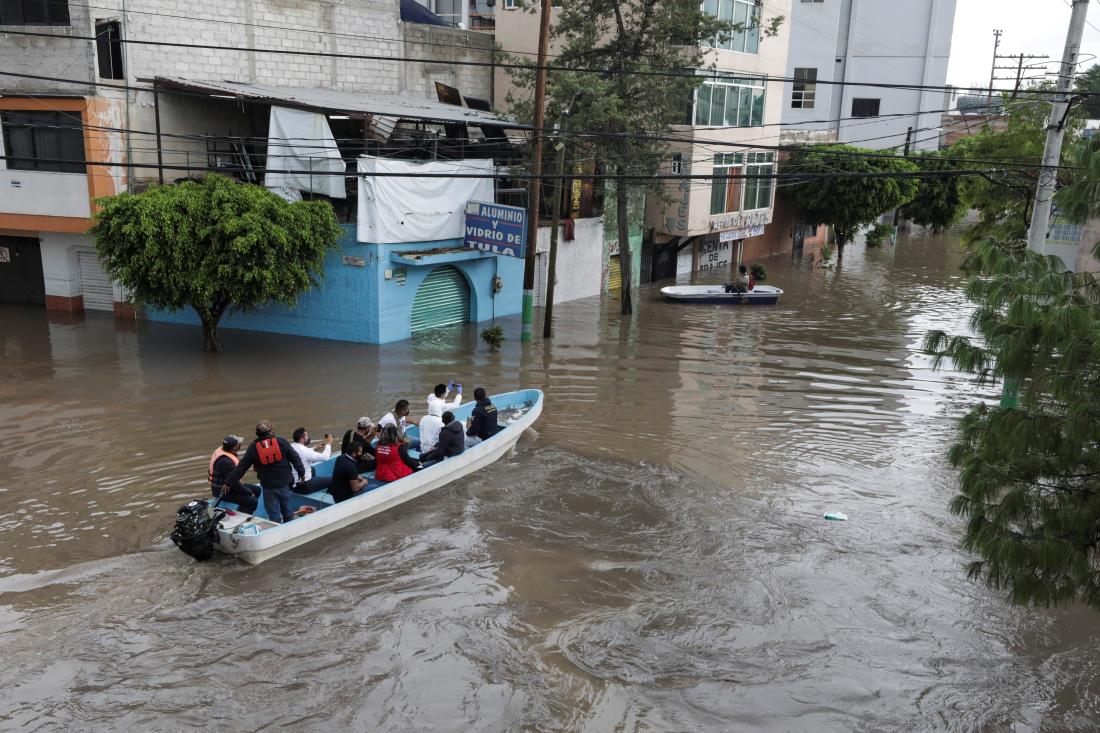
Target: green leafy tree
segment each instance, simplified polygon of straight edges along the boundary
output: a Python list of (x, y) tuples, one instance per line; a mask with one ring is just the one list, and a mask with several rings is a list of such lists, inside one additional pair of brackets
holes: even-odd
[[(829, 224), (833, 229), (837, 247), (838, 260), (842, 259), (844, 246), (853, 240), (860, 229), (873, 223), (881, 214), (908, 203), (917, 192), (917, 179), (904, 176), (918, 171), (916, 164), (906, 158), (889, 156), (878, 152), (845, 145), (806, 145), (793, 150), (781, 168), (781, 175), (804, 177), (786, 189), (785, 196), (797, 215), (805, 222)], [(837, 173), (856, 174), (849, 177), (837, 177)]]
[(105, 269), (128, 290), (137, 304), (174, 311), (190, 305), (202, 321), (204, 349), (219, 352), (218, 322), (229, 309), (247, 311), (272, 302), (294, 305), (299, 293), (317, 283), (322, 276), (325, 253), (334, 248), (342, 231), (328, 202), (288, 202), (263, 187), (239, 183), (223, 176), (210, 175), (199, 181), (152, 187), (139, 194), (124, 194), (97, 200), (101, 208), (91, 231)]
[[(775, 36), (784, 16), (765, 17), (763, 11), (749, 23), (733, 24), (708, 14), (697, 0), (675, 0), (659, 3), (648, 0), (592, 0), (588, 2), (567, 2), (554, 9), (553, 37), (558, 49), (547, 82), (547, 120), (552, 120), (575, 99), (569, 128), (587, 133), (584, 139), (607, 171), (632, 178), (618, 181), (614, 188), (622, 279), (621, 302), (623, 314), (631, 313), (631, 252), (629, 238), (629, 201), (632, 189), (648, 185), (651, 192), (662, 196), (661, 185), (644, 183), (659, 171), (669, 144), (657, 139), (671, 126), (687, 123), (694, 91), (706, 77), (693, 72), (704, 67), (705, 49), (715, 37), (744, 30)], [(519, 89), (529, 91), (533, 88), (533, 73), (521, 69), (512, 75)], [(513, 102), (516, 110), (530, 118), (530, 102)], [(683, 75), (670, 74), (669, 69), (685, 69)], [(525, 3), (527, 10), (537, 9), (537, 3)], [(600, 69), (599, 74), (579, 69)]]
[(967, 210), (960, 191), (960, 178), (950, 172), (958, 168), (958, 163), (947, 159), (943, 153), (922, 153), (911, 158), (922, 173), (942, 173), (942, 175), (922, 177), (919, 181), (916, 194), (912, 200), (901, 209), (901, 216), (922, 226), (931, 227), (934, 232), (939, 232), (956, 224)]
[[(1100, 92), (1100, 64), (1095, 64), (1076, 78), (1075, 90), (1096, 93)], [(1100, 97), (1085, 97), (1081, 104), (1082, 113), (1088, 119), (1100, 119)]]
[(1094, 275), (1065, 273), (1056, 259), (988, 240), (976, 245), (970, 262), (976, 273), (966, 293), (978, 305), (970, 322), (975, 336), (930, 332), (923, 346), (939, 366), (945, 359), (985, 384), (1000, 381), (1018, 386), (1018, 407), (993, 406), (985, 402), (975, 405), (960, 421), (958, 435), (948, 457), (959, 470), (959, 490), (950, 507), (966, 519), (964, 546), (979, 557), (970, 567), (970, 575), (1007, 592), (1014, 603), (1047, 606), (1081, 601), (1100, 611), (1100, 408), (1100, 287)]

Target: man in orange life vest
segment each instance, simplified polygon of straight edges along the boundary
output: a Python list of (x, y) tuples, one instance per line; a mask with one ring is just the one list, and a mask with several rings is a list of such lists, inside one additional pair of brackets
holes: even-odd
[(221, 447), (215, 450), (211, 456), (208, 469), (208, 478), (212, 495), (237, 504), (241, 511), (250, 514), (255, 512), (261, 491), (260, 486), (253, 484), (241, 484), (241, 489), (233, 489), (227, 485), (227, 479), (239, 462), (238, 453), (242, 439), (234, 434), (224, 437)]
[(305, 475), (304, 467), (298, 454), (285, 439), (275, 436), (273, 426), (267, 419), (258, 421), (255, 432), (258, 437), (248, 448), (237, 466), (227, 479), (229, 486), (234, 489), (240, 486), (240, 480), (247, 471), (254, 466), (263, 489), (262, 496), (266, 513), (271, 521), (279, 523), (290, 521), (293, 517), (290, 503), (293, 478), (292, 467), (299, 476)]

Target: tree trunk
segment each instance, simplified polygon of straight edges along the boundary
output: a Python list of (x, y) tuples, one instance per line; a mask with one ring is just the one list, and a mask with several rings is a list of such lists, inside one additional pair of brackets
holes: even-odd
[[(631, 289), (632, 277), (632, 256), (629, 239), (628, 204), (628, 194), (626, 181), (621, 179), (616, 183), (617, 228), (618, 232), (620, 268), (622, 281), (621, 290), (621, 314), (628, 315), (632, 313)], [(619, 172), (624, 172), (621, 166)]]
[(221, 348), (218, 336), (218, 321), (211, 318), (202, 318), (203, 339), (204, 349), (206, 352), (213, 353), (220, 352)]
[(837, 248), (837, 259), (838, 263), (843, 260), (843, 256), (845, 244), (843, 240), (838, 238), (836, 242)]

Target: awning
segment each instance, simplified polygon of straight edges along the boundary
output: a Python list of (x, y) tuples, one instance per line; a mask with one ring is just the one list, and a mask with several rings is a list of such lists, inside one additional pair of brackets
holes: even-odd
[(154, 84), (161, 89), (203, 94), (212, 97), (226, 97), (326, 113), (367, 115), (443, 123), (463, 123), (513, 129), (529, 129), (529, 125), (519, 123), (513, 118), (480, 110), (446, 104), (427, 99), (378, 93), (315, 88), (279, 87), (229, 81), (202, 81), (171, 77), (155, 77)]

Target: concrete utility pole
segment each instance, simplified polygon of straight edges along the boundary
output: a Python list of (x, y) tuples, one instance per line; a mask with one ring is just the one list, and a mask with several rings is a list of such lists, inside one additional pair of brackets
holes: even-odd
[(566, 136), (569, 118), (582, 92), (578, 91), (573, 96), (568, 107), (562, 110), (562, 120), (558, 133), (558, 141), (556, 147), (556, 177), (553, 212), (550, 236), (549, 263), (548, 267), (543, 335), (545, 339), (552, 336), (552, 327), (556, 277), (556, 265), (558, 242), (558, 230), (560, 222), (561, 198), (563, 188), (566, 147)]
[(1071, 94), (1089, 4), (1089, 0), (1073, 0), (1072, 13), (1057, 84), (1058, 95), (1052, 100), (1052, 109), (1047, 128), (1047, 136), (1028, 236), (1028, 249), (1038, 252), (1043, 250), (1049, 225), (1052, 200), (1055, 191), (1057, 174)]
[(522, 320), (521, 341), (532, 341), (534, 307), (534, 290), (539, 211), (541, 188), (543, 134), (545, 119), (545, 95), (550, 24), (552, 11), (551, 0), (541, 0), (540, 32), (538, 50), (535, 93), (532, 178), (530, 184), (528, 210), (528, 236), (523, 285)]

